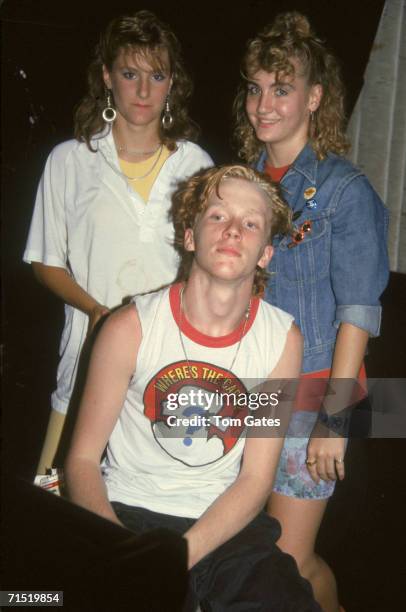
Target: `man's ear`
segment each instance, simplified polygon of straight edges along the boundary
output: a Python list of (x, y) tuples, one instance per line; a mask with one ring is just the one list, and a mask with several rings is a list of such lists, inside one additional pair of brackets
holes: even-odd
[(110, 73), (105, 65), (103, 63), (102, 71), (103, 69), (103, 78), (105, 85), (107, 89), (111, 89), (111, 84)]
[(272, 258), (274, 251), (273, 247), (270, 245), (266, 245), (264, 249), (263, 253), (261, 257), (257, 263), (258, 266), (264, 269), (268, 264)]
[(195, 248), (195, 244), (194, 240), (193, 229), (188, 227), (185, 231), (184, 238), (184, 246), (186, 251), (194, 252)]

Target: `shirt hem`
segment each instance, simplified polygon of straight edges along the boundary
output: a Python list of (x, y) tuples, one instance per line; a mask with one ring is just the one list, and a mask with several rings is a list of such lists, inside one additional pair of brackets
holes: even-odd
[(128, 505), (128, 506), (139, 507), (155, 512), (173, 516), (186, 517), (194, 519), (198, 519), (213, 502), (215, 498), (209, 504), (193, 508), (188, 508), (184, 505), (180, 506), (171, 506), (154, 502), (150, 500), (142, 500), (138, 498), (130, 498), (124, 495), (122, 495), (112, 490), (108, 490), (108, 497), (110, 502), (119, 502)]

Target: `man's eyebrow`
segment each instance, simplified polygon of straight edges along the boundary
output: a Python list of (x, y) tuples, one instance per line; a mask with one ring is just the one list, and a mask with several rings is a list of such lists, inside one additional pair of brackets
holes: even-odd
[(249, 210), (248, 208), (246, 212), (249, 214), (255, 214), (262, 217), (263, 215), (263, 213), (262, 212), (257, 210), (257, 209), (250, 208)]
[[(217, 207), (219, 206), (223, 207), (227, 207), (228, 203), (227, 199), (219, 199), (218, 201), (214, 202), (211, 203), (206, 206), (205, 211), (213, 207)], [(247, 208), (245, 211), (246, 214), (252, 215), (256, 215), (260, 217), (264, 216), (262, 212), (257, 210), (256, 208)]]
[(224, 206), (224, 199), (219, 196), (217, 196), (217, 201), (213, 202), (207, 204), (206, 209), (206, 210), (211, 207), (220, 205), (223, 206)]

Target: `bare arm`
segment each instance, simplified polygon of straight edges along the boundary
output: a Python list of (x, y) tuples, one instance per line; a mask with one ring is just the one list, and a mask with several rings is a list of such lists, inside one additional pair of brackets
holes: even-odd
[(369, 336), (368, 332), (349, 323), (343, 322), (340, 326), (337, 337), (334, 354), (331, 374), (331, 378), (357, 378), (363, 361)]
[[(351, 404), (351, 398), (353, 391), (353, 386), (350, 379), (357, 379), (364, 357), (369, 335), (366, 331), (349, 323), (343, 322), (340, 326), (337, 336), (331, 372), (331, 383), (335, 390), (335, 394), (325, 397), (323, 404), (325, 411), (330, 415), (340, 411)], [(343, 459), (345, 451), (345, 439), (325, 428), (322, 424), (317, 422), (308, 446), (307, 457), (312, 462), (316, 460), (314, 464), (308, 466), (309, 472), (315, 482), (319, 482), (320, 478), (327, 480), (343, 479), (345, 475), (345, 469)], [(341, 384), (336, 384), (336, 379), (348, 379)]]
[[(188, 542), (189, 552), (189, 569), (195, 565), (198, 561), (243, 529), (258, 513), (264, 506), (270, 493), (283, 441), (282, 436), (272, 438), (268, 437), (251, 437), (246, 440), (241, 471), (235, 482), (219, 497), (185, 535)], [(270, 376), (277, 379), (290, 378), (296, 378), (300, 373), (303, 346), (302, 337), (297, 327), (293, 325), (287, 336), (287, 340), (282, 356)]]
[[(335, 323), (341, 321), (336, 340), (329, 386), (335, 388), (336, 394), (324, 397), (323, 408), (328, 415), (343, 411), (351, 402), (352, 386), (349, 379), (356, 379), (363, 360), (369, 332), (372, 336), (379, 335), (380, 313), (379, 298), (387, 283), (389, 270), (386, 243), (387, 211), (365, 176), (359, 176), (350, 181), (342, 192), (332, 220), (330, 276), (336, 303)], [(344, 462), (345, 440), (318, 421), (315, 426), (307, 450), (307, 459), (315, 464), (309, 467), (309, 472), (314, 481), (344, 478)], [(344, 379), (336, 384), (339, 379)]]
[(65, 269), (57, 267), (46, 265), (39, 262), (32, 262), (34, 274), (38, 281), (59, 297), (66, 303), (71, 305), (85, 313), (89, 318), (89, 332), (91, 332), (97, 322), (101, 317), (109, 312), (108, 308), (100, 304), (85, 291), (76, 282)]
[(97, 338), (93, 352), (79, 414), (65, 468), (66, 480), (70, 498), (79, 505), (119, 524), (119, 522), (108, 500), (105, 486), (101, 475), (100, 462), (102, 454), (121, 411), (131, 378), (134, 372), (138, 350), (141, 340), (141, 327), (136, 310), (132, 304), (114, 313), (105, 324)]

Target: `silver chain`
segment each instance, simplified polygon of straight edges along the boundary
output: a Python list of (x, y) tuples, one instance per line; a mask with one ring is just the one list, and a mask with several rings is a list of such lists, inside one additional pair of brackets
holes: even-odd
[[(184, 291), (184, 286), (181, 287), (180, 294), (180, 319), (179, 323), (178, 328), (179, 337), (182, 348), (189, 370), (191, 369), (185, 346), (183, 339), (183, 335), (181, 329), (184, 313), (183, 295)], [(241, 335), (233, 358), (228, 370), (232, 371), (241, 347), (242, 340), (244, 336), (251, 309), (251, 297), (249, 304), (244, 315), (244, 323)]]
[(127, 154), (136, 156), (151, 155), (155, 154), (158, 150), (161, 145), (162, 147), (162, 143), (158, 143), (158, 144), (154, 149), (146, 151), (144, 151), (136, 149), (129, 149), (125, 146), (121, 145), (117, 145), (117, 152), (122, 152), (127, 153)]

